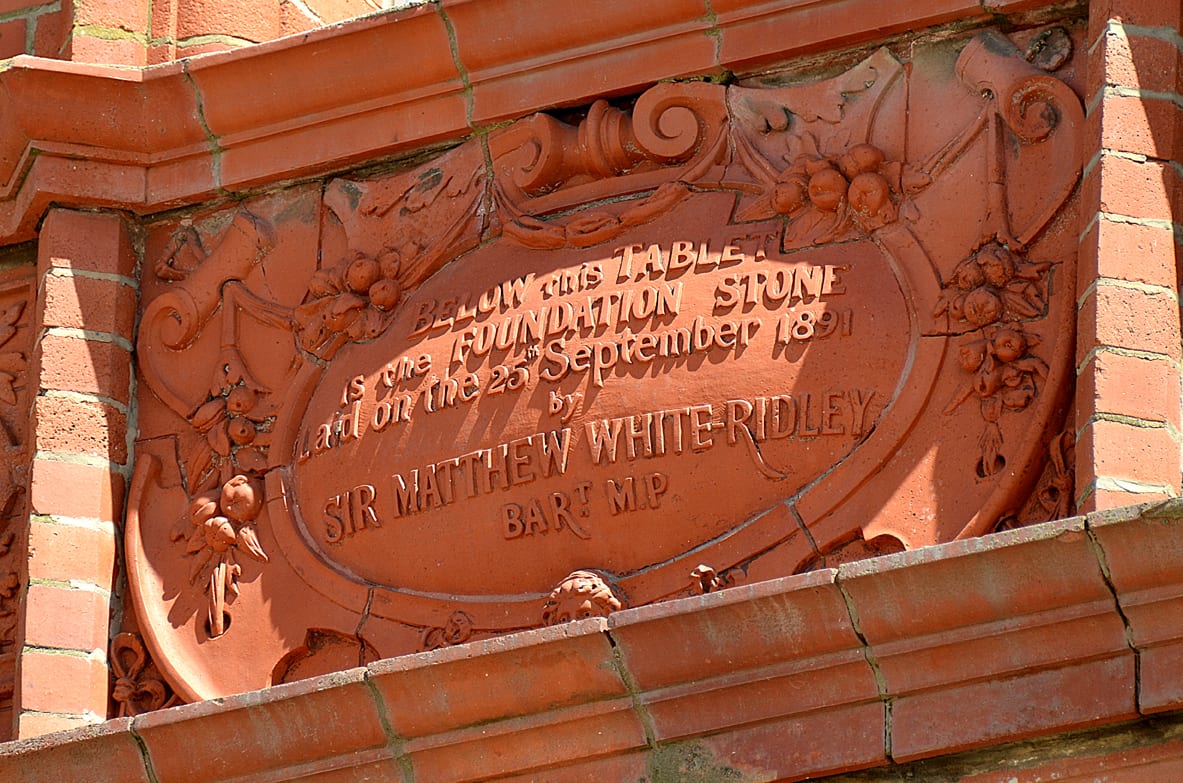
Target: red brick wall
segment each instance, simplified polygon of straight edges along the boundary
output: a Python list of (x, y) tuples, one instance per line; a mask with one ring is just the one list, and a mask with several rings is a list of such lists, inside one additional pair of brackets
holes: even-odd
[(1180, 380), (1179, 275), (1183, 238), (1183, 41), (1180, 30), (1183, 7), (1177, 0), (1094, 0), (1090, 8), (1089, 95), (1085, 96), (1089, 122), (1078, 294), (1079, 310), (1077, 428), (1077, 497), (1082, 510), (1116, 507), (1180, 494)]

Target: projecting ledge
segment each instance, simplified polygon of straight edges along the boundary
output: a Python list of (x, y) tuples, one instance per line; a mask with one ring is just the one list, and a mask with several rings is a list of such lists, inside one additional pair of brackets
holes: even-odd
[(378, 662), (368, 667), (0, 747), (0, 779), (18, 781), (107, 780), (181, 781), (278, 780), (356, 781), (366, 779), (436, 781), (549, 780), (659, 780), (682, 769), (711, 770), (727, 780), (790, 781), (1112, 722), (1183, 705), (1183, 696), (1168, 673), (1183, 654), (1183, 624), (1166, 621), (1183, 610), (1183, 501), (1100, 513), (630, 610), (594, 619)]

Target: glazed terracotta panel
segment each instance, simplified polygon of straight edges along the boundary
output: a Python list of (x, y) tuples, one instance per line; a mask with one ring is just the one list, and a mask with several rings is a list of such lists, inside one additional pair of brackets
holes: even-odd
[(992, 31), (915, 47), (908, 56), (882, 48), (827, 79), (777, 75), (727, 86), (705, 82), (660, 84), (637, 96), (562, 115), (535, 115), (406, 168), (282, 189), (238, 204), (148, 223), (139, 338), (139, 432), (126, 531), (131, 598), (150, 651), (180, 697), (204, 699), (401, 655), (807, 570), (820, 564), (947, 541), (1068, 511), (1071, 439), (1060, 435), (1072, 377), (1076, 229), (1072, 201), (1081, 169), (1082, 105), (1074, 87), (1081, 61), (1062, 27), (1007, 36)]

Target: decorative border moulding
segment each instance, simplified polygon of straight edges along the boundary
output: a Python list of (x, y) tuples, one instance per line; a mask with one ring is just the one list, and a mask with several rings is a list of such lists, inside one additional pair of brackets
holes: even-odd
[(602, 780), (677, 779), (678, 770), (713, 771), (717, 780), (787, 781), (927, 757), (1183, 707), (1178, 671), (1183, 649), (1179, 612), (1183, 606), (1183, 500), (1070, 519), (616, 613), (607, 619), (593, 619), (379, 662), (345, 672), (5, 746), (0, 751), (0, 779), (8, 781), (81, 780), (100, 767), (119, 781), (340, 780)]
[(733, 71), (751, 73), (770, 63), (952, 21), (973, 23), (1047, 4), (1025, 0), (927, 0), (921, 3), (885, 3), (872, 0), (798, 0), (760, 3), (749, 0), (668, 0), (640, 7), (630, 1), (556, 10), (542, 0), (451, 0), (383, 13), (261, 45), (145, 69), (114, 68), (21, 56), (5, 63), (0, 71), (0, 112), (6, 120), (0, 131), (0, 244), (29, 240), (49, 204), (122, 208), (145, 214), (289, 179), (312, 176), (465, 136), (499, 122), (557, 105), (581, 105), (595, 97), (636, 92), (660, 80)]

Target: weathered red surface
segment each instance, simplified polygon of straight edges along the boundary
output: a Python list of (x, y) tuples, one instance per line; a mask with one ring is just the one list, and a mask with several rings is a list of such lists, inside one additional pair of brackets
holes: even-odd
[[(35, 514), (0, 555), (15, 566), (0, 595), (14, 643), (0, 662), (0, 692), (14, 692), (22, 736), (95, 721), (106, 713), (108, 670), (118, 715), (475, 641), (452, 653), (475, 663), (452, 671), (447, 652), (372, 666), (379, 721), (351, 738), (306, 729), (287, 738), (211, 707), (139, 725), (156, 745), (157, 779), (417, 773), (419, 779), (657, 778), (709, 769), (715, 778), (788, 779), (969, 749), (1014, 738), (1177, 708), (1173, 523), (1099, 518), (1021, 540), (1032, 558), (977, 543), (860, 566), (850, 561), (1099, 507), (1179, 494), (1178, 169), (1178, 8), (1170, 2), (1093, 2), (1088, 25), (1011, 17), (1008, 39), (956, 26), (885, 52), (848, 54), (830, 81), (776, 75), (778, 61), (937, 22), (975, 24), (1040, 5), (1023, 3), (712, 3), (566, 10), (454, 1), (386, 14), (301, 38), (142, 72), (23, 59), (2, 73), (0, 232), (10, 241), (42, 234), (36, 308), (16, 312), (14, 376), (6, 467)], [(97, 3), (5, 18), (0, 37), (81, 60), (134, 63), (235, 46), (305, 23), (262, 3), (230, 16), (211, 3), (154, 3), (151, 46), (144, 50), (145, 7)], [(132, 604), (107, 652), (107, 598), (128, 480)], [(470, 133), (478, 137), (419, 166), (276, 188)], [(303, 688), (278, 720), (372, 711), (362, 686), (339, 704)], [(564, 632), (508, 632), (606, 613), (614, 629), (559, 649)], [(803, 570), (789, 615), (767, 614), (757, 582)], [(202, 767), (185, 754), (195, 736), (251, 738)], [(1175, 763), (1167, 746), (1160, 755), (1096, 760), (1134, 776)], [(650, 84), (662, 78), (768, 72), (730, 84)], [(655, 603), (740, 585), (732, 600)], [(1024, 775), (1082, 775), (1089, 766), (1047, 765)], [(315, 734), (332, 760), (286, 744)], [(350, 13), (345, 4), (301, 6), (300, 15)], [(764, 644), (739, 630), (767, 623)]]
[[(1074, 259), (1067, 204), (1080, 164), (1081, 105), (1069, 84), (1031, 64), (1001, 33), (988, 32), (943, 44), (905, 66), (884, 49), (832, 79), (790, 86), (660, 85), (639, 96), (629, 112), (598, 101), (576, 125), (538, 114), (404, 172), (277, 192), (226, 210), (152, 223), (147, 234), (138, 366), (143, 376), (139, 456), (131, 493), (127, 557), (140, 624), (171, 680), (185, 698), (206, 698), (286, 679), (291, 654), (362, 659), (444, 646), (804, 570), (864, 553), (909, 549), (986, 532), (1018, 513), (1040, 474), (1069, 384)], [(312, 634), (344, 644), (317, 652), (305, 642)]]

